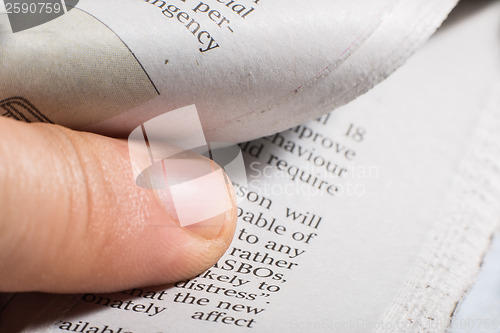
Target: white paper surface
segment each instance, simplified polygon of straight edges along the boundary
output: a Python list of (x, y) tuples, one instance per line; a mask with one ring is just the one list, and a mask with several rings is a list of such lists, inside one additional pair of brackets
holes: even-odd
[[(405, 312), (405, 303), (418, 309), (419, 299), (405, 298), (406, 290), (414, 291), (412, 276), (422, 267), (422, 257), (432, 240), (431, 236), (446, 226), (447, 202), (454, 202), (453, 186), (467, 152), (475, 150), (476, 133), (481, 131), (485, 119), (495, 119), (496, 110), (488, 103), (494, 95), (498, 78), (496, 39), (498, 17), (490, 7), (445, 28), (405, 66), (371, 92), (325, 118), (303, 125), (319, 134), (316, 143), (305, 134), (303, 126), (281, 135), (303, 148), (289, 151), (272, 143), (272, 137), (243, 145), (250, 171), (249, 189), (272, 200), (272, 205), (252, 195), (239, 206), (244, 212), (264, 215), (269, 223), (275, 218), (274, 226), (283, 225), (288, 230), (282, 233), (267, 230), (240, 218), (236, 237), (230, 249), (212, 272), (230, 277), (236, 276), (233, 282), (212, 280), (204, 275), (180, 286), (167, 289), (164, 299), (151, 301), (161, 312), (141, 313), (95, 304), (92, 297), (129, 300), (142, 304), (151, 304), (149, 299), (121, 294), (83, 297), (17, 295), (2, 315), (5, 325), (20, 325), (24, 332), (60, 332), (63, 325), (89, 322), (96, 327), (122, 328), (122, 332), (166, 332), (177, 331), (234, 332), (237, 328), (232, 324), (195, 319), (197, 312), (223, 311), (217, 306), (220, 301), (243, 305), (243, 310), (223, 310), (227, 315), (253, 321), (252, 330), (259, 332), (279, 331), (296, 332), (364, 332), (378, 330), (397, 330), (397, 326), (384, 326), (411, 322), (408, 330), (425, 329), (427, 312)], [(447, 306), (459, 300), (461, 289), (452, 294), (440, 294), (440, 301), (434, 305), (430, 294), (422, 298), (427, 310), (440, 315), (436, 331), (443, 331), (447, 325), (445, 314), (452, 315)], [(335, 186), (334, 196), (327, 193), (325, 185), (318, 190), (300, 180), (291, 181), (291, 166), (310, 173)], [(227, 259), (273, 269), (274, 277), (251, 277), (228, 268)], [(273, 257), (291, 263), (290, 268), (271, 266), (238, 257), (244, 250), (266, 252)], [(494, 201), (482, 203), (490, 210), (489, 218), (476, 224), (482, 229), (474, 254), (479, 264), (482, 240), (499, 215)], [(348, 169), (340, 177), (310, 164), (319, 163), (313, 156), (308, 164), (305, 150)], [(245, 293), (242, 298), (187, 288), (190, 284), (211, 284)], [(200, 306), (173, 301), (178, 293), (209, 299), (208, 305)], [(288, 208), (314, 218), (308, 223), (286, 218)], [(263, 247), (270, 240), (290, 247), (290, 253), (280, 253)], [(238, 238), (241, 229), (260, 238), (255, 245)], [(259, 286), (261, 282), (280, 287), (279, 292), (261, 291)], [(435, 268), (425, 268), (430, 272), (442, 272), (437, 268), (455, 262), (444, 257)], [(474, 274), (467, 277), (452, 276), (459, 286), (467, 285)], [(292, 239), (296, 231), (310, 237), (309, 243)], [(486, 46), (491, 46), (487, 52), (474, 52)], [(447, 272), (439, 276), (445, 282), (449, 277)], [(249, 282), (238, 285), (238, 279)], [(253, 314), (249, 308), (261, 310)], [(250, 157), (259, 154), (259, 159)]]
[[(196, 104), (208, 141), (240, 142), (276, 132), (321, 115), (355, 98), (386, 77), (417, 49), (435, 31), (457, 0), (425, 1), (320, 0), (309, 5), (297, 0), (252, 1), (244, 0), (240, 5), (217, 1), (179, 0), (165, 1), (107, 0), (81, 0), (75, 9), (49, 23), (13, 34), (4, 15), (0, 35), (6, 47), (0, 49), (0, 76), (9, 79), (1, 82), (0, 100), (18, 95), (28, 100), (52, 121), (71, 127), (125, 137), (140, 124), (160, 114), (186, 106)], [(159, 95), (165, 100), (162, 106), (136, 112), (138, 108)]]

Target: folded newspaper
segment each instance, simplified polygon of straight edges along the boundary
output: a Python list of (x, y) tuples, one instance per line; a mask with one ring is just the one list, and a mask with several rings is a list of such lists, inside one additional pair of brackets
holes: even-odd
[(159, 0), (48, 0), (43, 2), (35, 1), (5, 1), (0, 23), (2, 46), (0, 50), (0, 97), (7, 115), (24, 120), (49, 121), (77, 129), (88, 130), (116, 136), (127, 136), (137, 125), (158, 115), (189, 105), (196, 105), (208, 141), (240, 142), (277, 132), (324, 114), (362, 94), (391, 73), (432, 34), (458, 0), (423, 1), (397, 0), (316, 0), (313, 5), (296, 0), (243, 0), (239, 1)]
[[(27, 23), (18, 15), (33, 9), (7, 0), (0, 21), (0, 97), (3, 115), (26, 121), (42, 121), (122, 137), (147, 120), (188, 105), (196, 105), (207, 140), (237, 142), (267, 136), (240, 144), (247, 166), (248, 184), (233, 183), (239, 199), (238, 226), (232, 245), (214, 267), (191, 279), (160, 287), (143, 286), (113, 294), (54, 295), (29, 293), (12, 295), (0, 313), (0, 332), (191, 332), (280, 331), (295, 332), (446, 331), (456, 308), (473, 282), (500, 217), (500, 134), (499, 2), (466, 2), (458, 6), (446, 25), (399, 70), (367, 94), (329, 114), (324, 114), (364, 93), (397, 69), (440, 25), (456, 1), (317, 1), (307, 4), (297, 1), (271, 0), (135, 0), (77, 1), (45, 1), (54, 12)], [(479, 331), (500, 323), (473, 321)]]

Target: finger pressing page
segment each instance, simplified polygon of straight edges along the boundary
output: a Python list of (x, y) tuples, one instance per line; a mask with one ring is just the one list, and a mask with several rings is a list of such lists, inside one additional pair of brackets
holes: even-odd
[[(156, 285), (174, 281), (197, 274), (213, 265), (229, 246), (236, 225), (236, 208), (234, 192), (231, 183), (222, 170), (213, 161), (195, 153), (187, 153), (174, 162), (167, 175), (185, 183), (175, 205), (168, 187), (157, 190), (137, 186), (133, 173), (134, 166), (143, 162), (130, 160), (128, 142), (47, 124), (27, 124), (8, 119), (0, 119), (0, 203), (0, 291), (92, 292), (110, 292), (137, 286)], [(186, 226), (179, 222), (180, 213), (196, 219)], [(210, 177), (199, 177), (201, 170), (209, 170)], [(212, 206), (226, 208), (214, 215)]]

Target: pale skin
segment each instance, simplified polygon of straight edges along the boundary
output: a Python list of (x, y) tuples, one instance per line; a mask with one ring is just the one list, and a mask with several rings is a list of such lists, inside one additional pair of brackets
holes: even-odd
[(135, 184), (130, 165), (127, 141), (72, 130), (55, 125), (43, 124), (28, 124), (0, 117), (0, 272), (0, 292), (14, 292), (35, 291), (63, 293), (92, 292), (110, 292), (141, 286), (160, 285), (190, 277), (207, 269), (216, 262), (230, 244), (236, 226), (236, 204), (232, 192), (232, 209), (214, 218), (212, 222), (223, 225), (216, 233), (196, 230), (196, 226), (182, 229), (176, 220), (169, 215), (152, 191), (140, 187)]

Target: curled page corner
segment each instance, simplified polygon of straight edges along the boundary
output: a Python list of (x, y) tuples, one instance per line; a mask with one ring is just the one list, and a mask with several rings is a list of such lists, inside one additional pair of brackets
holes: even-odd
[[(399, 67), (436, 29), (455, 5), (457, 0), (430, 1), (390, 0), (373, 1), (319, 0), (306, 5), (298, 0), (253, 1), (243, 4), (188, 0), (184, 1), (83, 0), (73, 3), (75, 8), (43, 24), (37, 24), (31, 16), (16, 18), (16, 24), (31, 28), (15, 32), (3, 32), (2, 63), (0, 67), (0, 77), (9, 79), (0, 82), (0, 100), (16, 97), (28, 100), (53, 122), (69, 127), (125, 137), (144, 121), (187, 105), (196, 104), (207, 141), (241, 142), (277, 132), (314, 118), (345, 104), (367, 91)], [(139, 107), (148, 104), (159, 96), (163, 97), (163, 104), (145, 109)]]

